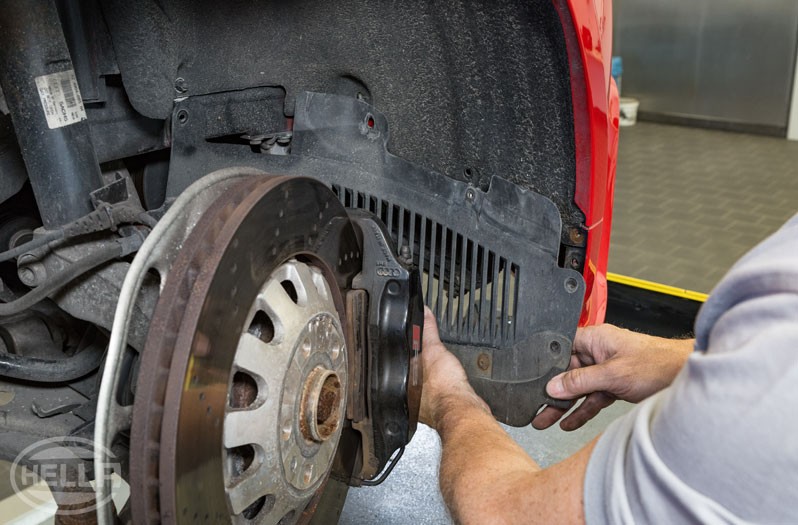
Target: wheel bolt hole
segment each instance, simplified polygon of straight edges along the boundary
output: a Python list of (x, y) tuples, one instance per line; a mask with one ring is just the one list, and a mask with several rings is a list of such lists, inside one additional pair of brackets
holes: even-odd
[(303, 474), (303, 480), (306, 485), (310, 484), (313, 478), (313, 464), (308, 464), (305, 468)]

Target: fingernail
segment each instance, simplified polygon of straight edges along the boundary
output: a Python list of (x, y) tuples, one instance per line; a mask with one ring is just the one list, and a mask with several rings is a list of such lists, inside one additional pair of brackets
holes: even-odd
[(563, 374), (561, 374), (556, 376), (549, 381), (547, 385), (546, 391), (551, 397), (558, 398), (564, 395), (565, 391), (562, 379)]

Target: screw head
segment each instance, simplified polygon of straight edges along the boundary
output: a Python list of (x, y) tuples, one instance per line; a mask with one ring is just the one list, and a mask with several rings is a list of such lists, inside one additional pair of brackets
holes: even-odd
[(465, 193), (465, 197), (468, 202), (472, 202), (474, 201), (476, 197), (476, 193), (474, 189), (472, 188), (468, 188)]
[(27, 267), (19, 268), (18, 274), (20, 281), (27, 286), (31, 286), (35, 285), (35, 272), (31, 268)]
[(31, 262), (18, 268), (18, 276), (21, 282), (27, 286), (32, 287), (38, 286), (40, 284), (46, 279), (47, 275), (46, 269), (42, 263), (38, 262)]
[(568, 293), (573, 293), (577, 291), (579, 285), (576, 279), (572, 277), (568, 277), (564, 282), (565, 288)]

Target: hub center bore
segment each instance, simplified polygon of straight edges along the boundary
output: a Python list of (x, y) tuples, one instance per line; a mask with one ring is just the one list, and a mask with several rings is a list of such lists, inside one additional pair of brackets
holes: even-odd
[(301, 407), (301, 422), (300, 429), (305, 439), (319, 443), (327, 440), (334, 434), (340, 423), (340, 401), (342, 393), (341, 382), (337, 374), (333, 371), (320, 366), (312, 370), (305, 384)]

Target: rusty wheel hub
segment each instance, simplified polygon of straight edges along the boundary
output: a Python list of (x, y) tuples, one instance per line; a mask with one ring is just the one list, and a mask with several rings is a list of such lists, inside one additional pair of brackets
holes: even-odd
[[(272, 514), (279, 519), (305, 505), (328, 472), (337, 446), (341, 428), (340, 416), (345, 407), (346, 361), (345, 340), (329, 286), (318, 268), (291, 259), (276, 269), (259, 291), (248, 315), (247, 330), (242, 334), (234, 357), (230, 401), (224, 419), (225, 489), (233, 515), (247, 517)], [(280, 461), (270, 461), (278, 453)]]
[(311, 373), (306, 382), (303, 394), (300, 418), (300, 428), (305, 439), (321, 443), (329, 439), (339, 427), (341, 414), (340, 406), (343, 393), (339, 376), (333, 371), (317, 366)]

